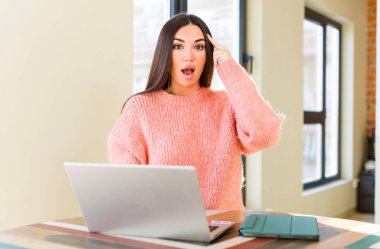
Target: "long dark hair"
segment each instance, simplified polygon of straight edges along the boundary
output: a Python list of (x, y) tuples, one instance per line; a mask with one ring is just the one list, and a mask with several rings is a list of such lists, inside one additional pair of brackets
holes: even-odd
[[(207, 34), (212, 36), (208, 27), (202, 19), (192, 14), (180, 13), (171, 18), (165, 23), (160, 32), (151, 66), (146, 88), (145, 90), (137, 94), (147, 93), (168, 88), (171, 78), (170, 74), (172, 61), (171, 60), (172, 49), (174, 37), (177, 31), (184, 26), (191, 24), (198, 26), (201, 30), (206, 41), (205, 45), (206, 53), (206, 60), (204, 68), (200, 78), (200, 87), (210, 87), (212, 79), (214, 67), (213, 56), (213, 52), (214, 48), (207, 38)], [(122, 107), (124, 107), (127, 100)]]
[[(165, 89), (169, 86), (170, 82), (171, 58), (173, 42), (174, 37), (177, 31), (184, 26), (191, 24), (198, 26), (201, 30), (206, 41), (207, 39), (207, 34), (211, 34), (210, 30), (203, 20), (194, 15), (183, 13), (181, 13), (174, 16), (166, 22), (161, 30), (156, 47), (150, 71), (146, 88), (144, 92), (150, 92), (162, 89)], [(214, 65), (213, 64), (213, 47), (210, 42), (206, 42), (206, 61), (203, 72), (200, 77), (200, 85), (203, 87), (209, 87), (211, 83)]]

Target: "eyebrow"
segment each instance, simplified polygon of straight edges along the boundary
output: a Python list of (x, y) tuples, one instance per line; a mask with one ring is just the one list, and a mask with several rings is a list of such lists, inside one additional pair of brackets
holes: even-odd
[[(184, 43), (185, 41), (181, 39), (177, 38), (173, 38), (173, 40), (177, 40)], [(202, 39), (198, 39), (194, 41), (196, 43), (201, 41), (205, 41), (205, 39), (201, 38)]]

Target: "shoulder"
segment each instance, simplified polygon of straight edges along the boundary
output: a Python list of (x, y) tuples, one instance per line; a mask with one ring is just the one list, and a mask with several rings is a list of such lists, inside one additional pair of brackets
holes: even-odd
[(140, 111), (155, 105), (156, 98), (157, 92), (151, 92), (149, 93), (140, 93), (133, 95), (129, 98), (126, 101), (123, 107), (122, 113), (123, 112), (132, 112), (130, 111), (136, 112)]

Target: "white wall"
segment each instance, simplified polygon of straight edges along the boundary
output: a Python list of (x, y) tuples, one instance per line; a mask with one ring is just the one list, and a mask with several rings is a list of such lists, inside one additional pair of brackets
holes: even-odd
[[(282, 140), (277, 146), (248, 158), (247, 207), (262, 210), (272, 210), (282, 212), (289, 212), (306, 213), (329, 216), (340, 216), (356, 208), (356, 190), (353, 185), (353, 179), (357, 176), (363, 161), (363, 148), (366, 132), (366, 101), (365, 97), (366, 75), (366, 54), (367, 2), (360, 0), (312, 0), (308, 1), (300, 0), (253, 0), (248, 2), (247, 10), (248, 14), (248, 52), (254, 55), (254, 76), (260, 85), (262, 94), (276, 107), (287, 115), (283, 130)], [(305, 5), (342, 23), (344, 36), (343, 41), (342, 79), (343, 105), (342, 123), (343, 127), (342, 140), (342, 174), (343, 180), (324, 188), (318, 188), (304, 192), (302, 186), (302, 143), (303, 107), (303, 27)]]
[(75, 201), (63, 169), (63, 161), (107, 162), (106, 136), (117, 117), (123, 102), (132, 91), (132, 46), (133, 10), (132, 1), (74, 0), (0, 0), (0, 7), (0, 208), (0, 230), (30, 223), (79, 215), (79, 210)]

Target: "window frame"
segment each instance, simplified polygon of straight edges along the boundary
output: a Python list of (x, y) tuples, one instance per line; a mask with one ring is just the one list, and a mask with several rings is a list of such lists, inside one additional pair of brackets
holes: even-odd
[[(308, 182), (303, 184), (304, 190), (323, 185), (331, 182), (341, 178), (341, 145), (340, 141), (341, 137), (341, 110), (342, 106), (341, 99), (341, 75), (342, 67), (341, 63), (342, 53), (342, 25), (339, 23), (309, 8), (305, 8), (305, 16), (304, 20), (316, 23), (323, 28), (323, 68), (322, 75), (323, 107), (321, 112), (313, 111), (304, 111), (304, 125), (311, 124), (320, 124), (322, 127), (321, 137), (322, 145), (322, 156), (321, 178), (317, 180)], [(325, 131), (326, 123), (325, 125), (326, 117), (326, 59), (327, 47), (326, 42), (327, 38), (326, 34), (327, 26), (331, 26), (335, 28), (339, 31), (339, 47), (338, 51), (339, 55), (338, 62), (339, 60), (338, 78), (339, 76), (338, 85), (339, 90), (338, 103), (339, 107), (338, 108), (338, 132), (337, 136), (338, 146), (338, 171), (336, 175), (329, 177), (325, 177), (326, 168), (325, 155), (326, 146), (325, 135), (326, 135)]]

